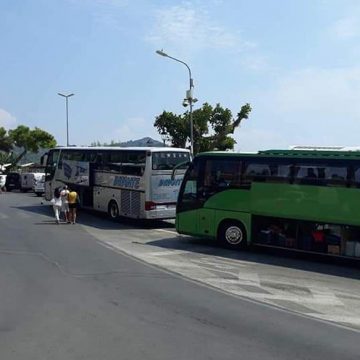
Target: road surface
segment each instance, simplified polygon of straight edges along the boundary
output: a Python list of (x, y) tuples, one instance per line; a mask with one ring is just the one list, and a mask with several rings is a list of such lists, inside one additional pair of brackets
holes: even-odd
[[(280, 271), (272, 256), (247, 254), (240, 258), (222, 250), (205, 245), (202, 252), (200, 243), (176, 238), (171, 227), (142, 226), (135, 223), (118, 224), (82, 211), (77, 225), (56, 225), (49, 207), (41, 204), (39, 199), (30, 194), (14, 193), (0, 194), (0, 349), (2, 359), (154, 359), (358, 359), (360, 333), (354, 324), (344, 322), (333, 324), (284, 306), (276, 307), (260, 298), (252, 298), (243, 293), (232, 292), (206, 280), (217, 268), (210, 266), (212, 258), (220, 273), (211, 277), (213, 282), (224, 280), (224, 271), (228, 269), (228, 280), (234, 280), (230, 275), (241, 266), (248, 269), (243, 273), (250, 274), (249, 265), (261, 276), (267, 267), (275, 283)], [(291, 272), (293, 279), (307, 274), (309, 279), (314, 276), (319, 281), (338, 282), (341, 277), (345, 283), (344, 287), (358, 287), (357, 270), (343, 268), (336, 273), (336, 267), (323, 265), (331, 270), (314, 271), (312, 263), (307, 269), (281, 267), (283, 273)], [(248, 284), (250, 290), (255, 278), (242, 279), (241, 284)], [(347, 289), (350, 301), (356, 302), (351, 288)], [(253, 257), (257, 257), (262, 261), (257, 264)], [(197, 279), (195, 274), (208, 275)], [(293, 292), (300, 291), (295, 285)]]

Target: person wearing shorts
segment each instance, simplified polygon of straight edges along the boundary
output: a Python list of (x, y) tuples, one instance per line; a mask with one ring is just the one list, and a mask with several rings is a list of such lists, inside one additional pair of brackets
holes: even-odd
[(69, 190), (68, 198), (69, 214), (69, 219), (72, 224), (74, 224), (76, 223), (77, 211), (77, 207), (79, 200), (77, 192), (72, 190)]

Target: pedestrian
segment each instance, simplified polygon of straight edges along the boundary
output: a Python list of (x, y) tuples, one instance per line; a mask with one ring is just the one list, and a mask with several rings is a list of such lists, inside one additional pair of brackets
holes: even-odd
[(60, 213), (62, 205), (62, 202), (59, 188), (56, 188), (54, 191), (54, 196), (51, 201), (51, 203), (53, 206), (53, 208), (55, 216), (56, 224), (59, 224), (60, 222)]
[(67, 185), (64, 185), (64, 186), (60, 193), (61, 198), (62, 202), (62, 206), (61, 211), (64, 212), (64, 219), (66, 223), (70, 223), (69, 214), (68, 193), (69, 194), (70, 192)]
[(69, 219), (72, 224), (74, 224), (76, 223), (77, 211), (77, 207), (79, 203), (79, 197), (76, 191), (70, 189), (69, 192), (68, 196), (69, 214)]

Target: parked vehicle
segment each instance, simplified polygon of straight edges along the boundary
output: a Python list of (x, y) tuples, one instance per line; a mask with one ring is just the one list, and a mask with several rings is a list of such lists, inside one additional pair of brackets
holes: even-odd
[[(45, 200), (51, 200), (55, 188), (61, 187), (65, 184), (78, 193), (81, 200), (81, 207), (107, 212), (111, 218), (124, 217), (142, 219), (169, 219), (175, 217), (175, 212), (177, 197), (181, 182), (186, 169), (186, 165), (180, 165), (190, 160), (190, 153), (187, 149), (164, 147), (61, 147), (48, 150), (47, 159), (45, 189)], [(172, 170), (177, 166), (177, 176), (172, 179)]]
[(244, 249), (252, 244), (257, 246), (285, 248), (305, 252), (313, 252), (337, 256), (360, 258), (360, 151), (294, 150), (268, 150), (254, 154), (221, 152), (217, 151), (198, 154), (191, 163), (185, 175), (179, 192), (176, 215), (176, 229), (181, 234), (216, 239), (227, 247)]
[(45, 190), (45, 176), (43, 173), (40, 178), (36, 178), (34, 179), (33, 188), (34, 193), (38, 196), (40, 196), (44, 194)]
[(21, 173), (21, 191), (26, 192), (33, 189), (35, 181), (39, 180), (46, 174), (42, 173), (34, 173), (29, 172), (25, 173)]
[(5, 186), (8, 192), (16, 189), (20, 189), (21, 187), (21, 179), (20, 174), (15, 172), (10, 172), (12, 173), (8, 173), (6, 179)]
[(7, 175), (3, 174), (0, 174), (0, 190), (6, 190), (5, 183), (6, 185), (6, 179)]

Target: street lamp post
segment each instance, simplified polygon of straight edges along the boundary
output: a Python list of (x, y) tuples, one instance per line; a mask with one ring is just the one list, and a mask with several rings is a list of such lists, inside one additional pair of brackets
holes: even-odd
[(65, 98), (66, 100), (66, 125), (67, 141), (67, 146), (69, 146), (69, 134), (68, 117), (68, 98), (74, 95), (73, 93), (67, 95), (60, 93), (57, 94)]
[(191, 155), (192, 157), (194, 153), (194, 149), (193, 118), (193, 105), (197, 100), (197, 99), (193, 97), (193, 93), (194, 85), (190, 67), (183, 61), (168, 55), (164, 51), (160, 50), (155, 51), (157, 54), (162, 56), (167, 57), (184, 65), (187, 67), (189, 74), (189, 90), (186, 91), (186, 97), (184, 100), (183, 105), (185, 106), (189, 105), (190, 125), (190, 149)]

